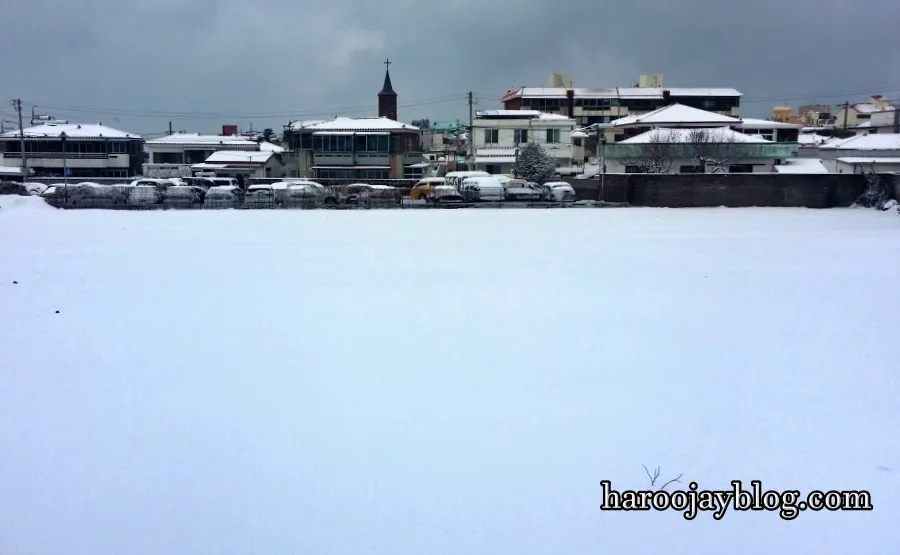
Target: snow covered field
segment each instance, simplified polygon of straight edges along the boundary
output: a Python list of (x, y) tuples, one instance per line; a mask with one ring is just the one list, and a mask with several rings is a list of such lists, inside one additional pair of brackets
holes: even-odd
[[(25, 199), (0, 198), (0, 551), (6, 555), (317, 555), (886, 554), (900, 546), (900, 392), (897, 349), (900, 260), (900, 220), (895, 213), (774, 209), (616, 210), (151, 212), (57, 211)], [(663, 479), (684, 474), (674, 488), (729, 489), (731, 480), (762, 480), (765, 489), (868, 489), (874, 498), (872, 512), (805, 512), (790, 522), (773, 513), (728, 512), (720, 522), (706, 512), (689, 522), (678, 512), (600, 512), (602, 479), (619, 489), (643, 489), (649, 484), (641, 464), (662, 467)]]

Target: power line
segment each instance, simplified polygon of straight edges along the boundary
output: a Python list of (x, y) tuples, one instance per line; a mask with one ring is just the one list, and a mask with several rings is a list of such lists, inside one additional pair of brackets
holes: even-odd
[[(326, 116), (333, 116), (337, 114), (372, 112), (372, 105), (321, 109), (316, 111), (300, 112), (293, 112), (289, 110), (276, 112), (252, 113), (201, 112), (149, 110), (115, 109), (79, 106), (44, 103), (34, 102), (37, 106), (63, 112), (96, 114), (101, 115), (116, 115), (139, 118), (179, 117), (200, 119), (204, 118), (217, 119), (227, 118), (238, 119), (268, 119), (272, 118), (293, 119), (301, 119), (305, 117)], [(411, 107), (452, 102), (457, 101), (461, 102), (465, 100), (465, 93), (457, 95), (437, 97), (400, 104), (400, 107)]]

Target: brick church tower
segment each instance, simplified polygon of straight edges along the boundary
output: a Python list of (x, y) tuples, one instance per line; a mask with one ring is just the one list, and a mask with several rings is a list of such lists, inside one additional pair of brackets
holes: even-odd
[(389, 66), (392, 62), (386, 59), (385, 63), (386, 67), (386, 71), (382, 90), (378, 94), (378, 116), (388, 118), (393, 120), (397, 120), (397, 93), (393, 90), (389, 72)]

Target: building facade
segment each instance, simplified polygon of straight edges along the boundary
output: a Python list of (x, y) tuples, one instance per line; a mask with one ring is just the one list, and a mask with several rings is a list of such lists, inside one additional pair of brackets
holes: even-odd
[[(143, 158), (143, 140), (140, 136), (97, 124), (69, 124), (48, 123), (24, 129), (23, 133), (29, 175), (40, 177), (70, 177), (83, 180), (91, 178), (125, 178), (140, 175)], [(0, 134), (0, 167), (22, 167), (22, 150), (19, 130)]]
[(895, 106), (892, 101), (880, 95), (872, 95), (869, 102), (863, 103), (850, 104), (842, 107), (835, 116), (835, 126), (842, 129), (846, 129), (855, 128), (862, 124), (870, 122), (874, 113), (889, 111), (893, 110)]
[(733, 117), (739, 117), (741, 93), (732, 88), (663, 88), (663, 76), (659, 74), (641, 76), (636, 85), (656, 85), (645, 86), (602, 88), (525, 87), (510, 91), (502, 98), (503, 108), (509, 110), (529, 109), (559, 114), (574, 119), (578, 125), (587, 125), (607, 123), (625, 116), (650, 112), (673, 102)]
[(206, 175), (213, 174), (217, 177), (252, 178), (281, 178), (285, 175), (280, 153), (270, 151), (252, 151), (225, 150), (215, 152), (202, 163), (191, 165), (193, 175)]
[(572, 167), (574, 154), (572, 133), (575, 127), (575, 120), (561, 115), (529, 110), (487, 110), (477, 112), (473, 124), (473, 138), (475, 150), (475, 169), (485, 171), (492, 174), (511, 174), (516, 157), (516, 149), (530, 143), (537, 143), (556, 161), (558, 167)]
[(146, 160), (142, 168), (143, 176), (158, 178), (185, 177), (192, 175), (192, 166), (205, 162), (215, 152), (231, 150), (238, 151), (260, 151), (259, 142), (235, 135), (202, 135), (195, 133), (177, 133), (162, 138), (145, 141)]

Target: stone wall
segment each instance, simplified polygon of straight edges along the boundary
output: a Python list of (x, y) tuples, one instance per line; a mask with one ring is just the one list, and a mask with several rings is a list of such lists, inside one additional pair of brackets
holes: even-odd
[[(713, 207), (717, 206), (738, 207), (756, 206), (825, 208), (850, 206), (866, 188), (864, 175), (842, 174), (773, 174), (693, 174), (689, 175), (625, 174), (607, 174), (603, 180), (602, 199), (607, 202), (625, 202), (635, 206), (670, 207)], [(601, 200), (601, 184), (599, 179), (578, 180), (567, 180), (575, 189), (579, 200)]]

